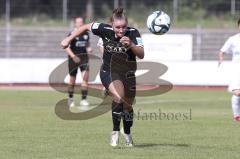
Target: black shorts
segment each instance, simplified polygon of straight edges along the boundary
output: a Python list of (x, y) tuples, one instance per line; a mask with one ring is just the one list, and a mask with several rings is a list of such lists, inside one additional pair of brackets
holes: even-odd
[(122, 81), (123, 85), (124, 85), (124, 89), (125, 97), (130, 98), (134, 98), (136, 95), (136, 78), (134, 73), (122, 74), (112, 73), (109, 71), (108, 71), (101, 69), (100, 74), (100, 78), (103, 85), (106, 89), (108, 89), (111, 82), (115, 81), (113, 80), (118, 80)]
[(80, 64), (75, 63), (71, 57), (68, 57), (68, 64), (69, 72), (70, 76), (76, 76), (76, 75), (79, 67), (82, 73), (84, 71), (89, 71), (89, 59), (87, 54), (85, 53), (83, 54), (76, 54), (78, 55), (75, 55), (79, 57), (81, 61)]

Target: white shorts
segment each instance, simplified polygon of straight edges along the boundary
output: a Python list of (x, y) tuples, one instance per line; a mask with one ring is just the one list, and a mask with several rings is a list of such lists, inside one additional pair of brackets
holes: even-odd
[(233, 63), (231, 71), (232, 71), (232, 75), (231, 80), (229, 84), (228, 90), (229, 92), (233, 92), (235, 90), (240, 89), (240, 63)]

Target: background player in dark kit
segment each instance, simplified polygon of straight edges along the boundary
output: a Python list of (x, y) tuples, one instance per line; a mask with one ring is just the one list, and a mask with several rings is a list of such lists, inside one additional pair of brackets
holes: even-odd
[[(68, 63), (70, 79), (69, 84), (68, 92), (69, 96), (68, 100), (68, 104), (70, 107), (74, 107), (74, 97), (73, 99), (74, 93), (74, 87), (75, 85), (78, 68), (80, 68), (82, 77), (81, 90), (82, 98), (80, 102), (80, 105), (82, 109), (87, 109), (87, 108), (89, 104), (87, 100), (87, 93), (88, 93), (87, 89), (88, 85), (89, 69), (89, 65), (88, 63), (89, 59), (87, 53), (91, 53), (92, 51), (89, 41), (89, 32), (85, 31), (73, 39), (70, 44), (65, 50), (67, 52), (68, 56)], [(81, 17), (77, 17), (75, 18), (74, 19), (74, 27), (75, 27), (73, 31), (78, 30), (84, 23), (84, 19)], [(70, 32), (69, 37), (71, 34)]]

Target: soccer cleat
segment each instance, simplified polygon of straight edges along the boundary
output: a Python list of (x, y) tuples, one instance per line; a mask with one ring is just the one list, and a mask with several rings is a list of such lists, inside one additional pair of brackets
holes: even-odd
[(117, 146), (119, 142), (119, 138), (120, 132), (118, 131), (112, 131), (110, 142), (110, 144), (112, 147), (116, 147)]
[(83, 100), (81, 100), (80, 103), (80, 108), (83, 110), (88, 110), (89, 109), (88, 105), (89, 107), (89, 102), (85, 99)]
[(236, 116), (235, 118), (234, 116), (235, 121), (240, 122), (240, 116)]
[(71, 108), (75, 106), (74, 101), (74, 99), (72, 98), (68, 98), (68, 106)]
[(126, 134), (124, 135), (125, 139), (125, 145), (128, 147), (133, 147), (133, 145), (134, 147), (132, 138), (131, 134)]
[(80, 106), (89, 106), (89, 102), (85, 99), (84, 99), (80, 101)]
[(123, 136), (124, 136), (125, 140), (125, 146), (128, 147), (133, 147), (134, 146), (133, 141), (131, 134), (125, 134), (123, 129), (122, 127), (121, 131), (120, 131)]

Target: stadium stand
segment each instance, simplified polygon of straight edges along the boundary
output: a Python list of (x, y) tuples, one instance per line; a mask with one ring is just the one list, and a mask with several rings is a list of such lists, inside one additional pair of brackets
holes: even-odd
[[(6, 36), (6, 28), (0, 28), (0, 57), (3, 58), (7, 57), (10, 58), (63, 58), (67, 56), (60, 47), (59, 43), (68, 33), (71, 30), (68, 28), (40, 28), (16, 27), (18, 28), (12, 27), (10, 35), (10, 42), (7, 47)], [(233, 30), (209, 29), (171, 29), (169, 34), (193, 34), (193, 60), (217, 60), (217, 54), (220, 48), (223, 44), (226, 39), (231, 35), (235, 34), (238, 31)], [(95, 53), (99, 53), (98, 52), (96, 45), (98, 38), (95, 36), (91, 36), (91, 44)], [(230, 56), (225, 59), (230, 60)]]

